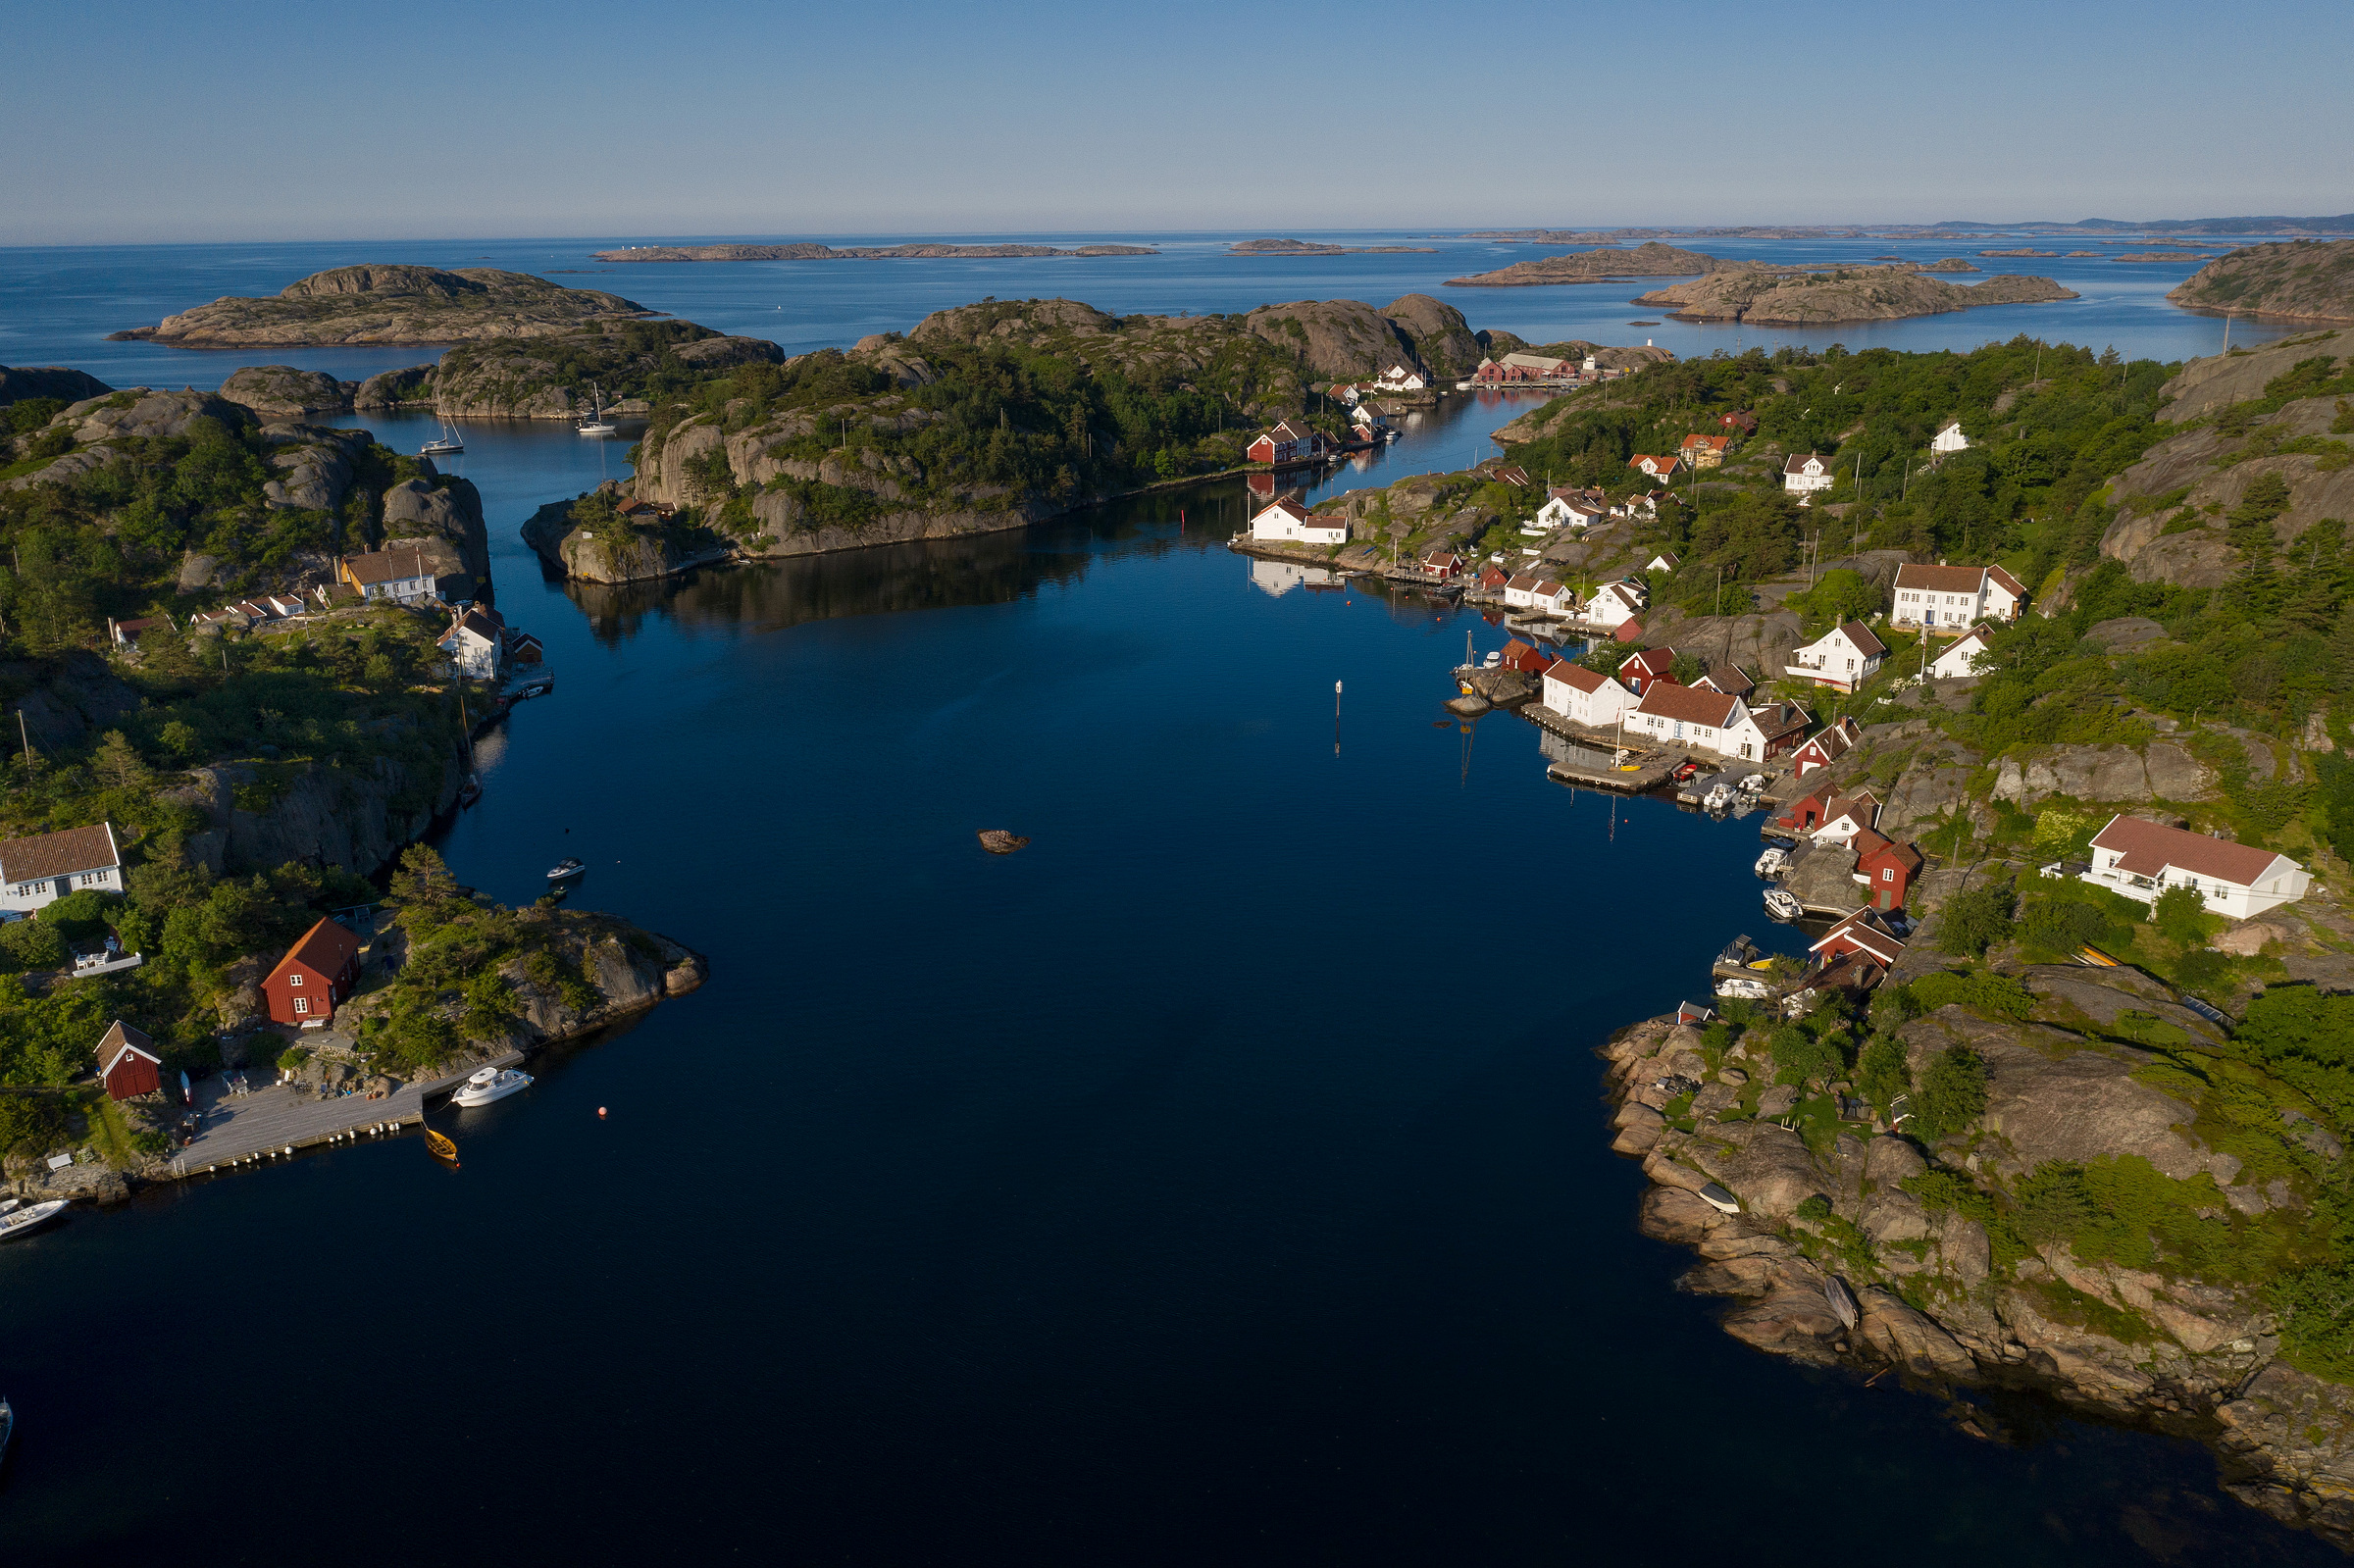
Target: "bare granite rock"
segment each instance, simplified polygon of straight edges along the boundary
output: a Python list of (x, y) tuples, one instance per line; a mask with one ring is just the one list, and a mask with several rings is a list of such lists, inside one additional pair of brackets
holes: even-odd
[(353, 386), (322, 372), (304, 371), (289, 366), (245, 367), (232, 372), (221, 387), (219, 396), (247, 408), (265, 420), (294, 418), (307, 414), (347, 412), (353, 407)]

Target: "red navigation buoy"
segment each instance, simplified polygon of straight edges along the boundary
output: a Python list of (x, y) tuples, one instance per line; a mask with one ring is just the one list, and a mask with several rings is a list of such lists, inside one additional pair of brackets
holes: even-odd
[(597, 1111), (598, 1119), (606, 1119), (607, 1112), (605, 1107), (600, 1106)]

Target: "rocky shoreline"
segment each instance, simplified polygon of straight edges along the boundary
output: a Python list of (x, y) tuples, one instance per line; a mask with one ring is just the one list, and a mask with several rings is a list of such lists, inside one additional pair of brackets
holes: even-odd
[[(1732, 1300), (1720, 1326), (1748, 1345), (1813, 1366), (1897, 1373), (1900, 1384), (1950, 1398), (1963, 1431), (1999, 1438), (2000, 1423), (1970, 1392), (2003, 1389), (2044, 1393), (2085, 1415), (2206, 1442), (2222, 1461), (2224, 1489), (2250, 1505), (2354, 1551), (2354, 1391), (2286, 1366), (2270, 1314), (2213, 1286), (2073, 1259), (2065, 1243), (2047, 1243), (2006, 1269), (1998, 1266), (1985, 1224), (1918, 1196), (1937, 1150), (1872, 1126), (1845, 1126), (1827, 1140), (1788, 1124), (1800, 1091), (1754, 1087), (1773, 1074), (1763, 1049), (1714, 1048), (1702, 1031), (1666, 1015), (1623, 1028), (1600, 1048), (1616, 1152), (1641, 1161), (1648, 1180), (1637, 1222), (1645, 1235), (1691, 1248), (1699, 1257), (1678, 1288)], [(2066, 1048), (2030, 1024), (2016, 1037), (1951, 1004), (1906, 1027), (1907, 1045), (1919, 1058), (1953, 1037), (1973, 1040), (1995, 1067), (1987, 1124), (1999, 1127), (2024, 1159), (2102, 1147), (2142, 1149), (2165, 1169), (2208, 1155), (2169, 1123), (2187, 1110), (2132, 1077), (2146, 1052)], [(2044, 967), (2026, 972), (2028, 988), (2084, 1007), (2115, 974)], [(2112, 1303), (2156, 1325), (2161, 1335), (2144, 1340), (2100, 1309)], [(1713, 1183), (1738, 1205), (1732, 1213), (1700, 1194)], [(2138, 1006), (2198, 1018), (2151, 993)]]

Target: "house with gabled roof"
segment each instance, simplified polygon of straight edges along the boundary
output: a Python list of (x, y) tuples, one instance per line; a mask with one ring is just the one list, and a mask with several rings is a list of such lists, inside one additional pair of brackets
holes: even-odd
[(1866, 905), (1835, 923), (1809, 950), (1819, 966), (1811, 982), (1817, 986), (1833, 986), (1852, 990), (1865, 990), (1876, 986), (1903, 956), (1908, 945), (1897, 937), (1877, 911)]
[(1549, 492), (1549, 497), (1536, 514), (1536, 521), (1549, 529), (1566, 526), (1584, 529), (1609, 516), (1608, 502), (1585, 490), (1568, 487), (1556, 487)]
[(350, 586), (366, 601), (409, 602), (439, 597), (435, 562), (416, 546), (395, 546), (384, 550), (338, 557), (336, 565), (336, 581)]
[(1651, 684), (1661, 682), (1672, 683), (1671, 671), (1675, 657), (1674, 649), (1663, 647), (1644, 650), (1629, 656), (1618, 665), (1618, 680), (1635, 695), (1640, 696)]
[(1811, 503), (1813, 494), (1830, 489), (1835, 481), (1829, 460), (1810, 451), (1803, 455), (1792, 455), (1785, 461), (1784, 483), (1786, 493), (1799, 495), (1802, 505)]
[(1465, 564), (1460, 556), (1451, 551), (1434, 549), (1424, 555), (1419, 564), (1424, 575), (1436, 581), (1451, 582), (1460, 575)]
[(1731, 436), (1722, 434), (1713, 435), (1695, 433), (1686, 435), (1680, 444), (1678, 454), (1685, 466), (1695, 471), (1721, 466), (1729, 448)]
[(1628, 467), (1639, 470), (1655, 481), (1664, 481), (1672, 476), (1682, 465), (1679, 457), (1673, 454), (1663, 455), (1638, 453), (1629, 460)]
[(1503, 591), (1504, 602), (1510, 608), (1533, 609), (1535, 589), (1545, 580), (1535, 573), (1525, 572), (1512, 576), (1508, 580)]
[(110, 822), (93, 825), (0, 841), (0, 920), (22, 919), (57, 899), (86, 888), (119, 893), (124, 890), (122, 857)]
[(1493, 594), (1502, 594), (1511, 578), (1502, 567), (1490, 562), (1482, 568), (1476, 581), (1478, 586), (1482, 591)]
[(1376, 389), (1386, 392), (1419, 391), (1428, 388), (1428, 380), (1421, 373), (1402, 364), (1394, 364), (1381, 373), (1375, 379)]
[(1903, 627), (1962, 627), (1989, 619), (2006, 623), (2016, 621), (2023, 606), (2026, 591), (2010, 573), (1998, 566), (1953, 566), (1901, 565), (1892, 587), (1891, 625)]
[(1540, 581), (1532, 594), (1533, 607), (1541, 612), (1574, 619), (1578, 612), (1579, 605), (1574, 588), (1558, 581), (1549, 579)]
[(458, 673), (474, 680), (495, 681), (503, 671), (507, 652), (506, 627), (497, 610), (485, 606), (474, 606), (457, 615), (437, 643)]
[(1969, 679), (1976, 676), (1978, 662), (1988, 651), (1992, 628), (1981, 623), (1942, 651), (1929, 664), (1929, 674), (1938, 679)]
[(351, 931), (332, 920), (322, 918), (293, 944), (262, 983), (269, 1015), (277, 1023), (302, 1026), (323, 1025), (332, 1019), (337, 1006), (350, 997), (360, 973), (360, 940)]
[(1257, 436), (1246, 450), (1247, 460), (1279, 468), (1312, 462), (1323, 454), (1323, 439), (1320, 432), (1286, 420)]
[(2244, 919), (2305, 896), (2313, 880), (2300, 864), (2278, 853), (2122, 814), (2115, 816), (2090, 841), (2090, 867), (2084, 878), (2139, 901), (2152, 904), (2168, 887), (2186, 887), (2200, 894), (2209, 909), (2233, 919)]
[(1657, 681), (1642, 695), (1627, 721), (1629, 728), (1641, 730), (1658, 739), (1714, 751), (1726, 756), (1738, 756), (1746, 709), (1739, 697)]
[(1513, 464), (1504, 464), (1493, 470), (1491, 477), (1493, 481), (1516, 487), (1526, 488), (1530, 485), (1531, 480), (1524, 468)]
[(1929, 444), (1933, 455), (1939, 458), (1968, 449), (1970, 444), (1958, 419), (1952, 419), (1945, 422), (1933, 435)]
[(1862, 622), (1845, 622), (1818, 639), (1795, 650), (1786, 674), (1845, 692), (1851, 692), (1879, 670), (1887, 652), (1885, 645)]
[(1554, 655), (1516, 637), (1508, 640), (1499, 660), (1501, 667), (1522, 673), (1540, 676), (1556, 660)]
[(1737, 666), (1727, 664), (1713, 667), (1693, 683), (1697, 686), (1714, 690), (1748, 699), (1755, 690), (1756, 683)]
[(1849, 844), (1858, 857), (1853, 879), (1867, 887), (1868, 905), (1883, 912), (1903, 908), (1911, 886), (1923, 867), (1924, 857), (1914, 843), (1894, 841), (1872, 828), (1860, 832)]
[(118, 1020), (114, 1021), (96, 1048), (96, 1071), (112, 1099), (119, 1101), (161, 1090), (161, 1058), (151, 1037)]
[[(1749, 708), (1749, 722), (1756, 728), (1759, 746), (1758, 760), (1769, 760), (1798, 748), (1813, 719), (1797, 703), (1785, 701), (1775, 701)], [(1742, 694), (1746, 705), (1749, 696)]]
[(1287, 496), (1276, 500), (1253, 517), (1252, 536), (1255, 541), (1329, 544), (1347, 542), (1347, 520), (1313, 516), (1305, 507)]
[(1575, 723), (1598, 729), (1615, 726), (1634, 700), (1619, 684), (1607, 676), (1564, 659), (1552, 664), (1543, 674), (1541, 705)]
[(1613, 582), (1605, 585), (1586, 601), (1582, 618), (1589, 625), (1615, 628), (1637, 616), (1647, 607), (1647, 597), (1637, 588), (1624, 582)]
[(1828, 766), (1861, 742), (1861, 729), (1853, 717), (1844, 717), (1796, 747), (1792, 760), (1793, 778), (1803, 778), (1809, 772)]
[(1661, 572), (1671, 573), (1678, 569), (1680, 562), (1678, 557), (1672, 552), (1662, 551), (1654, 555), (1643, 569), (1647, 572)]

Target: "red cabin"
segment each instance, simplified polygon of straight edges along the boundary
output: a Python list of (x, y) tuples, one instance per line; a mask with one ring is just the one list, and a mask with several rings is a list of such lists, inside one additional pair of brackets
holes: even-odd
[(1632, 655), (1619, 665), (1619, 679), (1634, 694), (1641, 695), (1654, 683), (1675, 683), (1670, 674), (1675, 656), (1672, 648), (1654, 648)]
[(1893, 911), (1904, 907), (1911, 882), (1919, 876), (1924, 859), (1913, 843), (1893, 841), (1873, 830), (1868, 829), (1858, 835), (1852, 846), (1858, 851), (1857, 877), (1867, 885), (1869, 907), (1882, 911)]
[(150, 1037), (116, 1020), (102, 1038), (97, 1050), (97, 1069), (111, 1098), (120, 1101), (161, 1089), (159, 1070), (161, 1063)]
[(262, 984), (273, 1022), (298, 1025), (331, 1020), (337, 1004), (349, 997), (358, 979), (360, 943), (356, 936), (333, 921), (322, 919), (294, 944)]

